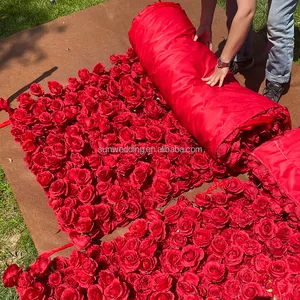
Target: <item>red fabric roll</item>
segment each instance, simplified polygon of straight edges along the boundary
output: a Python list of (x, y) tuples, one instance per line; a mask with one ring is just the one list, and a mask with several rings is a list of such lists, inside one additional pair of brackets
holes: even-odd
[(253, 160), (250, 165), (252, 169), (251, 173), (260, 180), (264, 187), (266, 189), (276, 197), (280, 197), (285, 196), (291, 199), (296, 205), (300, 206), (300, 128), (293, 131), (291, 131), (280, 137), (266, 143), (255, 149), (252, 154)]
[(186, 128), (212, 156), (240, 170), (244, 157), (239, 149), (252, 150), (258, 145), (290, 127), (290, 117), (286, 109), (270, 100), (239, 85), (232, 75), (228, 75), (225, 81), (225, 86), (221, 88), (209, 86), (201, 79), (210, 75), (216, 66), (217, 58), (209, 49), (200, 43), (192, 41), (196, 30), (179, 4), (168, 2), (159, 2), (147, 7), (134, 20), (129, 35), (130, 41), (147, 73), (163, 95), (177, 117)]

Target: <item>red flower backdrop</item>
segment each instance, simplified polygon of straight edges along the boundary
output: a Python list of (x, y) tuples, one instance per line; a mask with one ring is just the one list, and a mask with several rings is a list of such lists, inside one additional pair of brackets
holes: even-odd
[[(171, 198), (207, 181), (211, 181), (215, 175), (219, 177), (226, 175), (226, 168), (212, 160), (199, 146), (175, 118), (162, 97), (153, 86), (133, 51), (129, 49), (125, 55), (111, 55), (112, 68), (107, 72), (102, 64), (97, 64), (91, 73), (86, 68), (78, 71), (79, 79), (69, 78), (66, 88), (54, 81), (48, 82), (50, 93), (45, 93), (39, 84), (33, 84), (30, 89), (30, 93), (25, 93), (18, 97), (19, 107), (11, 115), (12, 133), (26, 154), (25, 159), (27, 166), (36, 176), (37, 180), (44, 189), (49, 198), (49, 205), (55, 212), (61, 229), (67, 233), (78, 248), (84, 249), (95, 239), (103, 236), (119, 226), (124, 226), (147, 211), (165, 205)], [(2, 108), (8, 110), (3, 100)]]
[(194, 204), (183, 197), (179, 197), (177, 204), (166, 208), (163, 213), (153, 210), (147, 213), (146, 219), (138, 219), (129, 226), (129, 232), (123, 237), (117, 237), (111, 242), (103, 242), (101, 246), (94, 244), (84, 252), (74, 250), (69, 259), (60, 256), (51, 261), (46, 255), (41, 257), (25, 271), (15, 265), (11, 265), (4, 273), (4, 282), (7, 287), (15, 286), (22, 299), (51, 299), (71, 300), (86, 299), (90, 300), (101, 299), (119, 300), (132, 299), (187, 299), (191, 300), (198, 299), (254, 299), (258, 297), (274, 297), (284, 300), (293, 299), (300, 299), (300, 234), (298, 230), (299, 219), (284, 210), (284, 202), (280, 206), (271, 197), (260, 190), (251, 182), (243, 183), (236, 178), (224, 181), (223, 191), (210, 194), (203, 193), (196, 195)]

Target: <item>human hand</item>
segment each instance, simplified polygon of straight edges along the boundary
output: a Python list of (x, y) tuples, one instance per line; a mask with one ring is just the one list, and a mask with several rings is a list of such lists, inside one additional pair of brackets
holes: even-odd
[(210, 26), (206, 25), (200, 25), (197, 30), (196, 34), (194, 38), (194, 41), (198, 41), (205, 45), (212, 51), (212, 31)]
[(214, 73), (210, 76), (206, 78), (202, 78), (202, 80), (206, 82), (208, 85), (213, 86), (214, 86), (219, 83), (219, 87), (222, 87), (224, 80), (229, 71), (229, 67), (221, 68), (216, 67)]

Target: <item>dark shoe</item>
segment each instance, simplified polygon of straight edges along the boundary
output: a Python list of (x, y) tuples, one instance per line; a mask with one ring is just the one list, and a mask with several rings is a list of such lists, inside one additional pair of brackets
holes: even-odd
[(248, 59), (243, 61), (237, 62), (234, 61), (231, 63), (229, 68), (231, 73), (234, 74), (239, 73), (239, 72), (247, 70), (253, 67), (255, 62), (254, 58), (252, 57)]
[(266, 81), (266, 86), (262, 94), (275, 102), (279, 103), (279, 100), (284, 92), (285, 91), (284, 84), (267, 80)]

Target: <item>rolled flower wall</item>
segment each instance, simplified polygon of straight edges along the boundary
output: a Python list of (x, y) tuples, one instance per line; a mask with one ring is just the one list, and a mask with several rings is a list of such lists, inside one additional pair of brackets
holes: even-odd
[[(195, 30), (180, 6), (173, 3), (156, 3), (140, 13), (134, 21), (129, 36), (134, 49), (129, 49), (125, 55), (111, 55), (112, 66), (108, 71), (100, 62), (90, 71), (84, 68), (78, 72), (78, 78), (69, 78), (65, 87), (54, 81), (48, 82), (49, 92), (44, 92), (39, 84), (32, 84), (30, 91), (19, 96), (19, 108), (12, 110), (4, 99), (0, 100), (0, 108), (9, 112), (13, 135), (24, 151), (26, 163), (49, 198), (49, 205), (54, 211), (61, 229), (69, 234), (72, 243), (77, 247), (68, 258), (60, 256), (50, 259), (55, 250), (43, 254), (26, 270), (15, 265), (9, 266), (3, 276), (4, 286), (15, 287), (21, 299), (106, 300), (145, 299), (157, 300), (166, 299), (253, 299), (260, 297), (283, 299), (300, 299), (300, 256), (298, 168), (300, 159), (298, 155), (299, 130), (290, 131), (290, 118), (287, 109), (242, 87), (229, 75), (223, 88), (211, 88), (202, 83), (201, 78), (213, 70), (217, 58), (200, 44), (192, 41)], [(193, 188), (214, 180), (214, 185), (205, 193), (198, 193), (192, 202), (180, 195), (175, 205), (166, 207), (168, 201)], [(124, 237), (116, 237), (112, 242), (101, 242), (101, 238), (115, 229), (128, 225), (128, 231)], [(237, 178), (223, 179), (229, 176), (249, 169), (250, 181), (242, 182)], [(262, 144), (275, 136), (275, 140)]]

